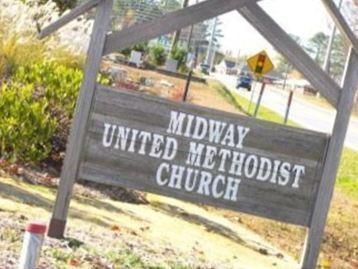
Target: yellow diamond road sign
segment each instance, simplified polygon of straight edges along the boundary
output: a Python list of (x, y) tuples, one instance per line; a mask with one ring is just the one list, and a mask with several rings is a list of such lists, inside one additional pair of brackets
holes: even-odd
[(260, 77), (271, 71), (274, 67), (274, 66), (271, 60), (265, 51), (263, 51), (251, 57), (247, 60), (248, 67), (253, 73), (256, 77)]

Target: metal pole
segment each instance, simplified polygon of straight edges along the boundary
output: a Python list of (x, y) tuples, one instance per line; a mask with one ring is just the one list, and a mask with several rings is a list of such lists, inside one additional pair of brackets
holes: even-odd
[(187, 80), (184, 93), (183, 98), (183, 102), (186, 102), (189, 90), (191, 80), (193, 71), (191, 70), (193, 69), (191, 69), (188, 74)]
[[(328, 74), (330, 73), (331, 61), (331, 56), (333, 48), (337, 28), (335, 24), (333, 24), (332, 32), (331, 33), (328, 46), (327, 49), (323, 66), (323, 68)], [(338, 8), (341, 9), (342, 4), (343, 0), (340, 0)]]
[(252, 88), (252, 92), (249, 105), (248, 108), (248, 112), (250, 115), (251, 108), (253, 101), (256, 88), (257, 84), (256, 80), (255, 82), (254, 80), (254, 84)]
[[(191, 80), (193, 72), (193, 64), (191, 64), (190, 68), (189, 66), (189, 71), (185, 88), (183, 98), (183, 102), (186, 102), (189, 90)], [(191, 51), (191, 45), (194, 28), (194, 25), (191, 25), (187, 42), (187, 50), (186, 63), (188, 60), (188, 56)], [(196, 0), (196, 4), (198, 4), (199, 0)]]
[(285, 90), (287, 83), (288, 76), (289, 70), (291, 65), (288, 63), (287, 62), (286, 72), (284, 81), (283, 86), (283, 90)]
[[(181, 30), (177, 30), (174, 34), (171, 47), (170, 51), (173, 52), (175, 48), (176, 48), (180, 38), (181, 32)], [(189, 0), (184, 0), (183, 3), (182, 7), (183, 9), (187, 7), (189, 3)]]
[(41, 248), (44, 240), (44, 236), (46, 231), (46, 224), (39, 222), (31, 222), (26, 225), (24, 238), (19, 263), (18, 269), (24, 269), (37, 268), (39, 261), (41, 252)]
[(265, 82), (262, 82), (262, 86), (260, 92), (259, 98), (257, 103), (256, 106), (254, 114), (255, 119), (256, 118), (260, 107), (261, 103), (265, 88), (266, 84)]
[(214, 23), (213, 28), (211, 34), (211, 36), (207, 53), (205, 61), (206, 65), (210, 66), (210, 70), (211, 72), (213, 61), (213, 57), (215, 57), (214, 41), (216, 32), (216, 30), (218, 23), (218, 18), (217, 16), (214, 20)]
[(287, 106), (285, 115), (284, 124), (287, 124), (288, 120), (291, 107), (293, 96), (294, 93), (292, 89), (289, 94)]

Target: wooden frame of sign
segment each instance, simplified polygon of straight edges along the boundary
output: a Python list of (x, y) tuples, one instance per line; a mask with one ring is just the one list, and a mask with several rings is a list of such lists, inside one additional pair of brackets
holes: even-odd
[[(40, 32), (41, 39), (50, 34), (85, 12), (96, 7), (95, 21), (90, 42), (83, 81), (79, 94), (53, 215), (48, 232), (49, 237), (63, 238), (74, 182), (79, 178), (102, 183), (126, 187), (178, 198), (189, 201), (209, 204), (293, 224), (307, 227), (307, 238), (300, 265), (301, 269), (312, 269), (316, 267), (322, 237), (333, 192), (335, 179), (353, 104), (353, 99), (358, 81), (358, 41), (332, 0), (322, 0), (350, 47), (344, 78), (340, 87), (306, 54), (258, 4), (259, 0), (208, 0), (142, 24), (132, 26), (121, 31), (108, 34), (113, 0), (89, 0)], [(176, 103), (150, 96), (97, 85), (96, 80), (102, 56), (110, 53), (217, 16), (235, 9), (286, 57), (337, 110), (334, 128), (330, 135), (284, 126), (183, 103)]]

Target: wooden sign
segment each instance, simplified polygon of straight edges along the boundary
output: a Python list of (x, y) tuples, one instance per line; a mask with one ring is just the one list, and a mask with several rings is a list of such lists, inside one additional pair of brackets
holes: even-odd
[(274, 67), (274, 66), (266, 51), (261, 51), (261, 52), (251, 57), (247, 60), (247, 64), (249, 68), (257, 78), (259, 78), (271, 71)]
[(186, 104), (172, 102), (151, 96), (98, 86), (96, 92), (85, 142), (83, 156), (80, 166), (79, 178), (114, 185), (141, 190), (190, 201), (214, 205), (308, 227), (321, 176), (325, 151), (328, 141), (327, 135), (300, 129), (286, 127), (272, 123)]
[[(307, 227), (307, 236), (300, 265), (300, 269), (312, 269), (316, 267), (321, 241), (334, 188), (334, 184), (343, 147), (358, 81), (358, 40), (332, 0), (321, 0), (333, 18), (350, 48), (341, 86), (322, 70), (302, 48), (257, 4), (261, 0), (207, 0), (144, 23), (131, 26), (119, 31), (109, 32), (113, 0), (89, 0), (64, 15), (60, 19), (40, 31), (39, 35), (42, 39), (96, 6), (96, 13), (82, 82), (76, 107), (56, 201), (48, 232), (50, 237), (63, 238), (74, 183), (79, 178), (146, 191), (235, 210)], [(96, 80), (100, 67), (102, 56), (210, 19), (233, 10), (237, 11), (290, 62), (337, 111), (334, 127), (329, 135), (284, 126), (186, 104), (175, 103), (149, 96), (96, 86)], [(248, 65), (258, 77), (274, 68), (265, 51), (249, 60)]]

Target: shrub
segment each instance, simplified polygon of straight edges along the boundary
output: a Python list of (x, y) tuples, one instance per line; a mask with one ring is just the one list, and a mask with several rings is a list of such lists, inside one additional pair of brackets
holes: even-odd
[(149, 50), (148, 45), (148, 43), (144, 42), (145, 43), (141, 43), (137, 44), (130, 48), (126, 48), (120, 51), (124, 56), (129, 57), (131, 54), (132, 50), (134, 50), (140, 52), (144, 54), (147, 54)]
[(187, 54), (187, 51), (183, 49), (177, 47), (172, 50), (170, 55), (172, 59), (178, 61), (178, 65), (179, 69), (185, 67)]
[(45, 48), (41, 42), (35, 39), (28, 39), (24, 44), (18, 35), (14, 34), (6, 35), (8, 34), (3, 33), (3, 35), (0, 35), (0, 76), (7, 78), (11, 76), (15, 71), (18, 66), (30, 64), (41, 61), (44, 56)]
[[(65, 112), (67, 117), (72, 117), (83, 75), (82, 71), (77, 68), (68, 67), (64, 65), (53, 62), (44, 62), (27, 66), (22, 66), (18, 68), (13, 78), (18, 82), (24, 84), (33, 84), (36, 88), (40, 88), (46, 99), (51, 105), (57, 107), (57, 109)], [(105, 85), (109, 85), (111, 81), (102, 75), (99, 75), (98, 82)]]
[(56, 121), (50, 117), (48, 110), (48, 101), (44, 98), (35, 98), (35, 92), (32, 85), (27, 85), (23, 86), (16, 83), (3, 84), (0, 90), (0, 143), (0, 152), (2, 157), (14, 161), (18, 160), (25, 161), (39, 161), (47, 157), (51, 149), (50, 140), (55, 131)]
[(149, 49), (148, 47), (148, 43), (144, 42), (145, 43), (141, 43), (134, 45), (136, 46), (133, 46), (132, 50), (138, 51), (144, 53), (142, 54), (146, 54), (147, 53)]
[(51, 105), (59, 108), (65, 112), (68, 117), (72, 117), (73, 112), (78, 92), (82, 78), (82, 73), (79, 69), (73, 68), (69, 68), (54, 62), (42, 62), (44, 63), (35, 64), (28, 66), (22, 66), (17, 69), (13, 79), (22, 84), (32, 84), (36, 87), (41, 89), (46, 98)]
[(127, 48), (122, 50), (119, 52), (125, 56), (125, 57), (129, 57), (131, 53), (132, 49), (131, 48)]
[[(27, 156), (23, 157), (20, 153), (21, 159), (26, 160), (38, 161), (47, 157), (49, 154), (48, 148), (52, 148), (51, 154), (51, 158), (58, 159), (59, 153), (64, 152), (69, 132), (70, 120), (72, 118), (80, 85), (82, 80), (83, 75), (81, 69), (69, 67), (53, 62), (44, 62), (18, 67), (11, 80), (18, 82), (17, 85), (24, 85), (33, 89), (32, 96), (28, 97), (30, 102), (43, 102), (47, 104), (46, 111), (51, 117), (53, 122), (57, 123), (53, 127), (50, 138), (46, 137), (38, 137), (39, 141), (43, 140), (46, 145), (51, 144), (51, 146), (45, 147), (41, 156)], [(99, 83), (106, 85), (110, 85), (110, 80), (101, 75), (97, 78)], [(8, 123), (0, 121), (0, 128), (7, 129)], [(13, 147), (16, 151), (20, 150), (18, 144), (15, 143)], [(1, 151), (8, 151), (9, 147)], [(35, 122), (33, 128), (37, 128)], [(14, 105), (14, 109), (18, 106)]]
[(149, 59), (150, 63), (160, 66), (164, 64), (166, 60), (167, 54), (163, 46), (158, 45), (154, 45), (156, 46), (151, 47), (149, 51)]

